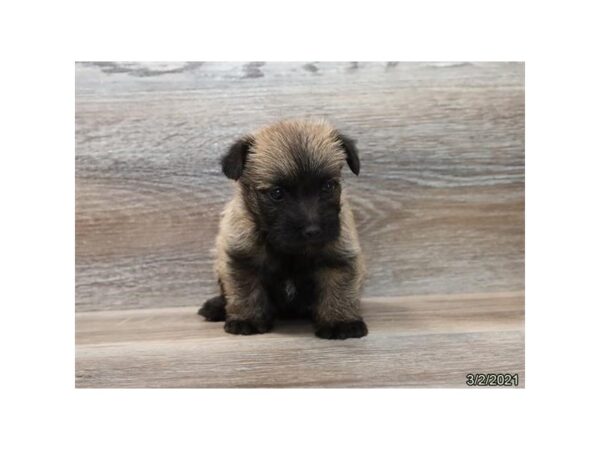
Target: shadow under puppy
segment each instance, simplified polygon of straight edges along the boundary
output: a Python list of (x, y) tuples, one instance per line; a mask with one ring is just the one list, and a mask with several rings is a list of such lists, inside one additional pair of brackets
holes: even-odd
[(358, 154), (353, 141), (341, 134), (325, 121), (288, 120), (276, 123), (237, 141), (222, 158), (222, 169), (226, 176), (237, 181), (235, 194), (223, 212), (216, 244), (217, 255), (216, 268), (221, 295), (205, 302), (199, 313), (210, 321), (225, 321), (225, 332), (245, 335), (268, 332), (275, 318), (310, 318), (315, 322), (317, 336), (332, 339), (341, 339), (366, 336), (368, 330), (360, 314), (360, 298), (365, 272), (363, 259), (352, 213), (342, 190), (341, 172), (345, 162), (357, 176), (360, 168)]

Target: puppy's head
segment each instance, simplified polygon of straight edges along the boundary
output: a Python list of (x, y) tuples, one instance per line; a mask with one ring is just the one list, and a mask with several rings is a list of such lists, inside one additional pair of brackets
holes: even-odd
[(340, 133), (325, 121), (282, 121), (236, 141), (222, 160), (223, 173), (228, 177), (240, 182), (245, 203), (271, 245), (278, 250), (291, 253), (304, 251), (309, 248), (315, 249), (336, 239), (340, 232), (340, 218), (341, 172), (344, 165), (348, 164), (353, 173), (359, 175), (360, 163), (354, 142)]

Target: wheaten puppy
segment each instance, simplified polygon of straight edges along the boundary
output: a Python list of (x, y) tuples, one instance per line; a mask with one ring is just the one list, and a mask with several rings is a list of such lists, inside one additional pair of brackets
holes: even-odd
[(225, 332), (244, 335), (267, 332), (272, 328), (274, 320), (281, 317), (305, 317), (314, 320), (317, 337), (339, 339), (366, 336), (367, 328), (360, 314), (360, 299), (365, 269), (352, 212), (344, 195), (341, 173), (346, 162), (356, 176), (360, 168), (359, 156), (353, 141), (341, 134), (325, 121), (288, 120), (273, 124), (235, 142), (221, 160), (224, 175), (237, 182), (233, 198), (227, 205), (222, 216), (216, 247), (217, 252), (216, 269), (221, 295), (207, 301), (198, 312), (210, 321), (225, 321)]

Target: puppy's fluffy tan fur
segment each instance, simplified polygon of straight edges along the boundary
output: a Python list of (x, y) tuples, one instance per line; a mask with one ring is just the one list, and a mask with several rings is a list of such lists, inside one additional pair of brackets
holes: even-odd
[[(317, 335), (326, 338), (360, 337), (368, 333), (360, 314), (360, 298), (366, 271), (352, 212), (340, 183), (339, 188), (339, 233), (332, 240), (316, 245), (306, 245), (292, 252), (280, 252), (269, 245), (268, 234), (262, 219), (264, 194), (282, 180), (297, 180), (312, 174), (328, 174), (336, 183), (340, 181), (342, 169), (347, 161), (357, 175), (359, 170), (358, 154), (352, 140), (345, 137), (325, 121), (292, 120), (280, 122), (262, 129), (237, 142), (223, 160), (224, 173), (237, 181), (234, 195), (223, 211), (216, 243), (216, 271), (222, 295), (208, 301), (199, 312), (209, 320), (226, 320), (225, 331), (237, 334), (263, 333), (269, 330), (279, 310), (273, 297), (283, 290), (285, 299), (279, 301), (283, 306), (293, 302), (304, 303), (294, 306), (294, 311), (302, 311), (305, 303), (308, 314), (315, 322)], [(271, 282), (279, 279), (280, 289)], [(289, 266), (295, 269), (282, 269)]]

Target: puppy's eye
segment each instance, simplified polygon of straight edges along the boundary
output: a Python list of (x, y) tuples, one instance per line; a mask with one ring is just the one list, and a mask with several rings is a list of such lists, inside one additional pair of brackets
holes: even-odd
[(270, 198), (275, 201), (279, 201), (283, 199), (284, 194), (284, 190), (280, 187), (275, 187), (268, 191), (268, 193)]
[(322, 191), (323, 192), (328, 193), (333, 191), (337, 185), (337, 182), (334, 180), (328, 180), (323, 184), (321, 189)]

